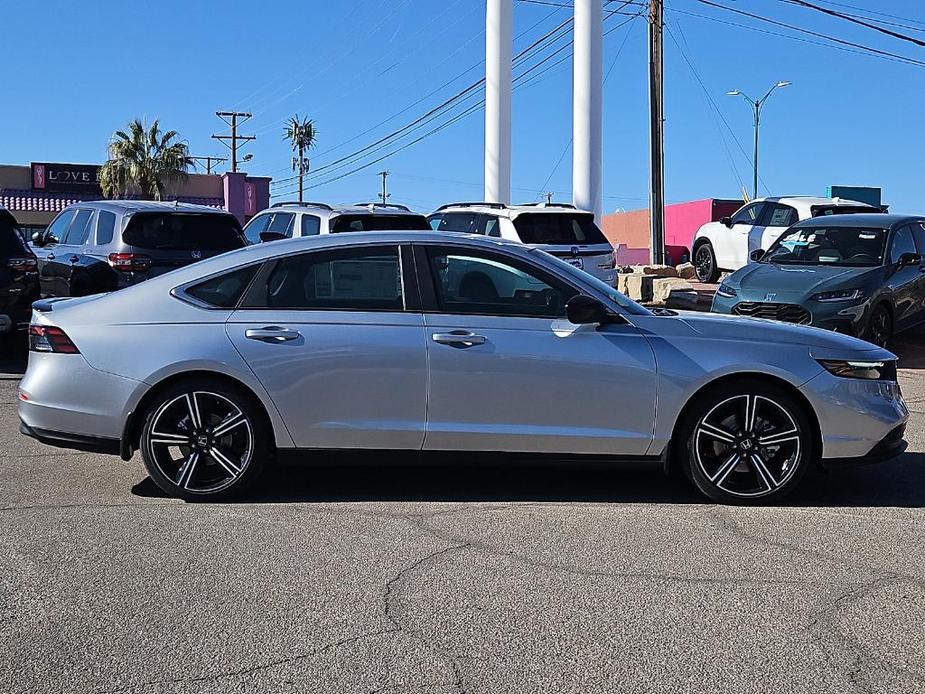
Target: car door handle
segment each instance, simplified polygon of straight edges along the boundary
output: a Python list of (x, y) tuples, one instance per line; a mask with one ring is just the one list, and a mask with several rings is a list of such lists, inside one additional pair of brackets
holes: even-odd
[(49, 253), (46, 257), (47, 260), (52, 260), (56, 257), (53, 253)]
[(79, 262), (80, 258), (76, 255), (71, 255), (68, 262), (75, 263)]
[(434, 333), (432, 336), (433, 341), (437, 343), (460, 347), (469, 347), (483, 344), (487, 341), (484, 336), (475, 334), (471, 332), (463, 330), (456, 330), (449, 333)]
[(301, 333), (297, 331), (285, 328), (274, 326), (269, 326), (259, 329), (247, 329), (245, 332), (245, 338), (272, 343), (277, 343), (295, 340), (301, 337)]

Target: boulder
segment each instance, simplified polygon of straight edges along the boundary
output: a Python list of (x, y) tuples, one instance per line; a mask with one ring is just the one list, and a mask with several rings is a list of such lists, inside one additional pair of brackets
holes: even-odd
[(687, 280), (696, 279), (696, 271), (692, 263), (683, 263), (677, 266), (676, 265), (677, 276)]
[(685, 307), (696, 306), (698, 299), (697, 293), (689, 282), (679, 277), (658, 277), (653, 280), (652, 291), (652, 303), (656, 305), (668, 306), (673, 302), (683, 304)]
[(677, 272), (674, 267), (665, 265), (635, 265), (631, 267), (633, 273), (662, 277), (673, 277), (677, 276)]
[(646, 302), (651, 301), (653, 289), (653, 282), (655, 278), (653, 276), (635, 272), (630, 274), (622, 274), (618, 275), (618, 290), (626, 295), (633, 300), (641, 302)]

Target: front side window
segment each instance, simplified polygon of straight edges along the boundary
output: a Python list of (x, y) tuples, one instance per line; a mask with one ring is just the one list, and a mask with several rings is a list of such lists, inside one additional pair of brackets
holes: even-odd
[(908, 253), (916, 253), (916, 247), (910, 227), (905, 226), (894, 231), (891, 243), (890, 262), (894, 264), (899, 262), (901, 255)]
[(186, 289), (186, 294), (216, 308), (234, 308), (238, 302), (260, 266), (259, 264), (235, 270), (207, 280)]
[(283, 234), (287, 236), (291, 236), (294, 222), (295, 215), (291, 213), (285, 213), (277, 212), (273, 217), (267, 228), (267, 231)]
[(427, 251), (438, 310), (442, 313), (554, 318), (565, 317), (565, 303), (578, 293), (574, 288), (525, 264), (496, 254), (428, 247)]
[(265, 232), (272, 218), (273, 214), (261, 214), (252, 218), (248, 223), (244, 229), (244, 233), (247, 239), (250, 244), (256, 244), (261, 242), (260, 233)]
[(76, 210), (68, 210), (59, 215), (46, 230), (46, 235), (52, 243), (60, 242), (74, 217)]
[(732, 218), (732, 224), (744, 224), (753, 225), (757, 224), (763, 209), (763, 203), (752, 203), (739, 210)]
[(62, 240), (62, 244), (71, 245), (82, 245), (87, 239), (89, 234), (91, 219), (93, 215), (93, 210), (85, 209), (79, 209), (75, 215)]
[(437, 231), (443, 219), (443, 214), (436, 214), (428, 217), (427, 219), (431, 229), (434, 231)]
[(795, 227), (783, 234), (771, 247), (762, 260), (773, 264), (800, 265), (870, 266), (882, 265), (886, 244), (887, 230), (880, 228), (852, 227)]
[(910, 225), (910, 226), (916, 245), (918, 253), (925, 255), (925, 225), (921, 222), (917, 222)]
[(400, 311), (404, 308), (399, 254), (396, 246), (352, 248), (305, 253), (280, 259), (265, 280), (256, 281), (243, 304), (248, 308), (288, 309), (293, 310), (326, 310)]
[(610, 243), (595, 223), (593, 215), (586, 213), (547, 213), (524, 213), (519, 215), (512, 221), (521, 241), (526, 244), (537, 245), (601, 245)]
[(96, 243), (100, 245), (108, 244), (113, 240), (116, 218), (115, 214), (101, 209), (98, 213), (96, 232)]

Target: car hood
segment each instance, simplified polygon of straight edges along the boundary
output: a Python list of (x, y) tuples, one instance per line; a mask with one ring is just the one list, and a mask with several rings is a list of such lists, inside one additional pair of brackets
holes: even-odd
[(734, 315), (679, 311), (677, 318), (697, 334), (706, 338), (742, 343), (755, 342), (807, 346), (812, 356), (816, 358), (844, 359), (863, 353), (864, 358), (882, 360), (897, 359), (892, 353), (862, 340), (840, 333), (808, 326)]
[(883, 271), (882, 267), (847, 267), (773, 264), (767, 263), (751, 263), (732, 274), (724, 283), (737, 290), (739, 300), (750, 301), (764, 301), (782, 303), (798, 303), (819, 292), (843, 289), (852, 289), (864, 286), (869, 282), (881, 277)]

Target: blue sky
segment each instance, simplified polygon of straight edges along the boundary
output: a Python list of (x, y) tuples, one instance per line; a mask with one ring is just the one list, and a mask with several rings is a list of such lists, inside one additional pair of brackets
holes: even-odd
[[(224, 154), (223, 146), (209, 137), (223, 128), (214, 111), (235, 108), (256, 114), (241, 130), (259, 138), (242, 151), (254, 154), (248, 173), (286, 178), (290, 153), (282, 137), (282, 121), (295, 112), (316, 119), (318, 146), (311, 156), (313, 169), (350, 153), (409, 122), (484, 75), (484, 0), (271, 0), (262, 4), (177, 0), (148, 3), (120, 1), (22, 3), (4, 0), (4, 108), (0, 108), (0, 164), (37, 161), (100, 162), (111, 133), (133, 117), (160, 118), (164, 126), (180, 131), (195, 155)], [(789, 33), (691, 0), (669, 0), (666, 15), (666, 191), (669, 201), (735, 196), (751, 179), (751, 113), (746, 103), (723, 94), (734, 86), (757, 97), (778, 80), (792, 80), (794, 85), (775, 94), (763, 112), (761, 194), (822, 194), (828, 184), (879, 185), (895, 211), (925, 212), (921, 196), (925, 68), (751, 31), (692, 14)], [(336, 202), (374, 199), (379, 187), (378, 170), (389, 168), (392, 200), (425, 210), (450, 200), (482, 197), (483, 115), (480, 110), (390, 158), (353, 175), (307, 191), (307, 198)], [(648, 185), (646, 24), (640, 17), (605, 36), (604, 167), (604, 211), (645, 207)], [(513, 101), (513, 193), (515, 200), (532, 200), (548, 189), (561, 201), (571, 198), (571, 61), (566, 61), (515, 91)], [(724, 4), (925, 61), (925, 49), (776, 0), (718, 0)], [(571, 10), (514, 1), (515, 53), (568, 17)], [(911, 26), (897, 30), (925, 39), (925, 6), (910, 0), (839, 0), (843, 3), (903, 17), (889, 20)], [(733, 133), (717, 116), (678, 47), (689, 58)], [(631, 18), (617, 14), (606, 21), (605, 30)], [(402, 144), (446, 120), (449, 116), (397, 143)], [(479, 101), (479, 93), (452, 113)]]

